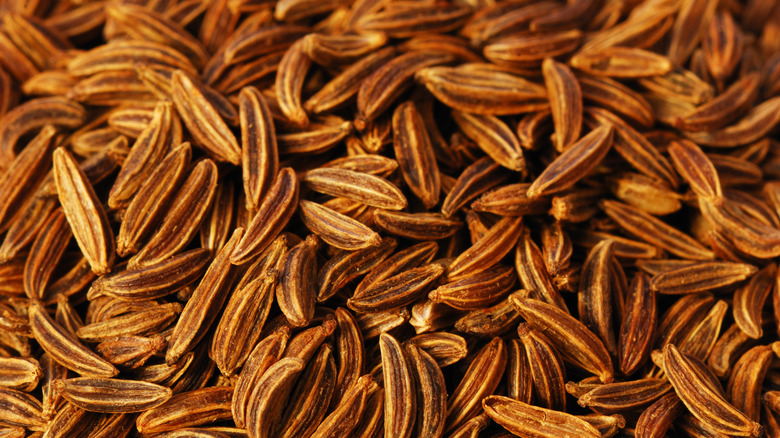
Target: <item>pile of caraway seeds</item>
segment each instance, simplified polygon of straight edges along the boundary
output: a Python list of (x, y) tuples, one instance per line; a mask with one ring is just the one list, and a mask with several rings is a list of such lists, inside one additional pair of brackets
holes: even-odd
[(0, 437), (345, 438), (780, 437), (780, 129), (780, 0), (161, 0), (3, 0), (0, 8)]

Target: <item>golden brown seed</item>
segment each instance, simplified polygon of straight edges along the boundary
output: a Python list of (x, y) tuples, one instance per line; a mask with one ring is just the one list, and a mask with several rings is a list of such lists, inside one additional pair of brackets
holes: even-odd
[(727, 402), (722, 395), (712, 390), (710, 386), (702, 381), (702, 377), (696, 370), (689, 359), (684, 356), (673, 344), (663, 347), (663, 367), (678, 396), (693, 415), (715, 431), (724, 434), (740, 436), (760, 436), (762, 432), (761, 426), (753, 421), (743, 413)]
[(91, 185), (71, 154), (64, 149), (58, 148), (53, 155), (55, 180), (59, 197), (65, 214), (78, 244), (96, 274), (104, 274), (111, 269), (115, 256), (113, 232), (109, 225), (107, 216)]

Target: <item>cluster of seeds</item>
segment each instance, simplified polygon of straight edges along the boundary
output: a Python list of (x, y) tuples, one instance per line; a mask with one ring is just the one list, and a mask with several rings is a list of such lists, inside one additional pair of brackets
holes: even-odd
[(780, 140), (780, 0), (408, 0), (0, 0), (0, 437), (490, 438), (780, 436)]

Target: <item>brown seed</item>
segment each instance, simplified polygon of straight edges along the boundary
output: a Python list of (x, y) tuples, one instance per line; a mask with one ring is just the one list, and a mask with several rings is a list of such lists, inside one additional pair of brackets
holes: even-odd
[(670, 382), (674, 387), (675, 391), (687, 408), (693, 415), (715, 431), (721, 433), (740, 436), (760, 436), (762, 432), (761, 425), (752, 421), (743, 413), (727, 402), (722, 395), (715, 392), (706, 384), (687, 358), (680, 353), (675, 346), (670, 344), (663, 348), (663, 366)]
[(62, 394), (64, 398), (78, 407), (90, 412), (116, 413), (141, 412), (160, 405), (169, 399), (172, 394), (170, 389), (151, 383), (128, 380), (82, 377), (55, 381), (54, 385), (56, 390)]
[(713, 164), (703, 151), (693, 142), (684, 140), (677, 142), (672, 142), (669, 146), (669, 154), (677, 170), (689, 184), (691, 188), (699, 197), (712, 198), (716, 198), (722, 196), (722, 192), (717, 170)]
[(265, 373), (267, 369), (281, 358), (290, 335), (289, 328), (285, 327), (283, 329), (272, 332), (257, 344), (248, 357), (236, 382), (231, 402), (232, 420), (240, 427), (245, 427), (249, 397), (259, 378)]
[(684, 405), (675, 393), (668, 393), (656, 401), (642, 412), (637, 422), (635, 430), (636, 435), (649, 438), (660, 438), (664, 436), (672, 425), (676, 418), (680, 416), (684, 411)]
[(531, 233), (526, 230), (523, 231), (515, 249), (515, 268), (524, 287), (531, 295), (547, 303), (568, 311), (568, 307), (556, 287), (551, 276), (545, 269), (541, 250), (531, 238)]
[(578, 47), (583, 37), (582, 31), (575, 29), (534, 34), (511, 36), (499, 39), (486, 45), (483, 49), (483, 56), (494, 63), (521, 68), (531, 68), (538, 67), (545, 58), (552, 58), (572, 52)]
[(583, 177), (604, 158), (612, 143), (613, 129), (608, 126), (603, 126), (592, 131), (567, 149), (541, 173), (528, 189), (527, 194), (529, 198), (536, 198), (543, 195), (561, 191), (571, 186)]
[(625, 47), (617, 47), (613, 46), (597, 50), (582, 51), (572, 57), (570, 61), (572, 66), (589, 74), (600, 76), (623, 78), (634, 78), (659, 75), (663, 75), (672, 69), (672, 64), (668, 58), (642, 49)]
[(317, 269), (316, 251), (319, 241), (315, 236), (309, 236), (302, 242), (292, 248), (286, 253), (279, 269), (279, 282), (276, 287), (276, 302), (289, 323), (293, 327), (304, 327), (308, 325), (314, 316), (315, 306), (317, 295), (315, 281)]
[(165, 358), (166, 363), (170, 365), (174, 363), (195, 346), (209, 329), (216, 317), (216, 309), (220, 309), (225, 301), (228, 289), (234, 278), (234, 273), (230, 264), (229, 258), (243, 236), (243, 228), (237, 228), (233, 233), (230, 240), (216, 255), (201, 281), (184, 307), (171, 335)]
[(752, 276), (747, 284), (737, 289), (734, 294), (733, 311), (734, 319), (740, 330), (753, 339), (757, 339), (761, 338), (763, 334), (762, 325), (762, 310), (767, 299), (773, 287), (773, 283), (777, 284), (776, 266), (774, 263), (770, 263)]
[(462, 222), (454, 219), (449, 219), (438, 213), (408, 213), (396, 211), (377, 209), (373, 215), (375, 224), (389, 233), (405, 238), (420, 240), (438, 240), (443, 239), (452, 235), (462, 228)]
[(751, 276), (759, 270), (755, 266), (742, 263), (720, 262), (701, 262), (658, 274), (651, 279), (651, 288), (659, 293), (666, 294), (695, 293), (719, 288), (739, 282)]
[(464, 169), (447, 195), (442, 204), (441, 212), (448, 218), (454, 214), (470, 200), (505, 181), (508, 176), (508, 172), (498, 164), (488, 157), (484, 157), (476, 161)]
[(59, 148), (53, 154), (55, 180), (60, 201), (71, 228), (78, 244), (96, 274), (104, 274), (110, 270), (115, 257), (114, 237), (105, 212), (97, 197), (92, 186), (72, 156), (65, 149)]
[(420, 70), (415, 74), (415, 79), (422, 84), (439, 100), (451, 108), (468, 113), (490, 115), (501, 115), (521, 113), (544, 109), (548, 106), (546, 90), (540, 85), (510, 74), (479, 69), (477, 64), (468, 64), (457, 67), (431, 67)]
[(229, 162), (235, 164), (239, 164), (241, 160), (241, 149), (236, 139), (212, 104), (204, 95), (200, 86), (183, 71), (175, 71), (171, 79), (173, 99), (180, 117), (191, 133), (196, 144), (203, 148), (217, 160)]
[(269, 367), (256, 383), (252, 391), (247, 408), (246, 426), (252, 436), (265, 438), (271, 436), (271, 432), (279, 421), (283, 410), (296, 379), (304, 369), (305, 364), (303, 360), (291, 357), (281, 359)]
[(102, 342), (119, 336), (148, 335), (160, 332), (172, 322), (181, 311), (182, 307), (180, 303), (169, 303), (141, 310), (132, 311), (98, 321), (89, 323), (77, 329), (75, 334), (81, 339), (87, 342)]
[(714, 258), (714, 254), (687, 235), (642, 211), (614, 201), (605, 200), (600, 204), (605, 213), (627, 231), (643, 240), (666, 250), (683, 258), (697, 260), (705, 260)]
[(261, 93), (255, 87), (244, 87), (239, 94), (239, 111), (241, 130), (241, 156), (243, 183), (246, 199), (247, 210), (254, 211), (259, 207), (261, 200), (270, 189), (279, 168), (278, 148), (276, 142), (276, 134), (270, 110)]
[(448, 403), (445, 431), (451, 431), (456, 429), (479, 413), (481, 401), (488, 395), (493, 393), (498, 385), (505, 370), (507, 359), (506, 346), (500, 338), (493, 338), (489, 343), (482, 347), (474, 358), (462, 379), (449, 398)]
[(356, 312), (367, 313), (391, 310), (410, 304), (422, 297), (432, 288), (434, 283), (444, 272), (444, 267), (439, 264), (434, 263), (406, 270), (394, 276), (378, 281), (369, 287), (364, 288), (359, 295), (355, 295), (347, 301), (348, 306)]
[(41, 368), (36, 360), (31, 358), (0, 358), (0, 386), (5, 388), (27, 392), (34, 390), (37, 386), (43, 374)]
[(537, 438), (548, 438), (564, 436), (573, 436), (594, 438), (603, 436), (598, 430), (585, 421), (567, 413), (541, 408), (503, 396), (491, 395), (482, 400), (482, 404), (487, 415), (500, 425), (512, 433), (519, 436), (527, 436)]
[(273, 240), (290, 219), (298, 203), (299, 189), (298, 179), (291, 168), (285, 167), (280, 170), (272, 186), (251, 221), (244, 236), (230, 257), (230, 262), (235, 265), (242, 265), (264, 250)]
[(498, 265), (491, 269), (450, 282), (440, 286), (429, 293), (428, 296), (432, 301), (446, 304), (451, 307), (461, 310), (474, 310), (484, 308), (505, 297), (515, 285), (518, 277), (514, 269), (508, 266)]
[(526, 323), (521, 323), (518, 327), (518, 335), (525, 350), (526, 359), (529, 368), (536, 401), (536, 404), (544, 408), (566, 411), (566, 392), (564, 387), (566, 378), (564, 365), (558, 353), (544, 334), (532, 328)]
[(365, 225), (358, 221), (315, 202), (300, 200), (299, 205), (301, 219), (308, 228), (325, 242), (334, 247), (345, 250), (357, 250), (377, 246), (382, 242), (378, 234)]
[(392, 121), (395, 156), (405, 181), (414, 194), (421, 200), (427, 209), (431, 209), (438, 203), (440, 191), (440, 176), (433, 149), (422, 117), (417, 110), (413, 102), (405, 102), (398, 106), (394, 112)]
[(215, 330), (209, 354), (223, 374), (229, 377), (245, 361), (260, 338), (273, 301), (273, 293), (278, 277), (276, 272), (287, 249), (285, 239), (279, 239), (269, 247), (266, 254), (250, 267), (231, 295)]
[(542, 64), (542, 70), (550, 99), (550, 106), (555, 127), (555, 147), (560, 153), (565, 150), (579, 138), (583, 114), (582, 93), (577, 80), (571, 70), (565, 65), (557, 62), (551, 58), (547, 58)]
[(336, 366), (331, 351), (331, 347), (327, 344), (323, 344), (313, 359), (308, 365), (293, 389), (287, 405), (277, 426), (277, 433), (282, 437), (292, 437), (304, 435), (314, 432), (324, 417), (335, 388), (336, 376)]
[(578, 398), (578, 404), (600, 413), (609, 414), (629, 411), (646, 406), (654, 402), (673, 389), (666, 379), (652, 378), (645, 378), (628, 382), (608, 383), (597, 387)]
[(230, 419), (230, 405), (234, 387), (228, 386), (217, 386), (190, 391), (177, 394), (161, 405), (146, 411), (136, 419), (136, 427), (140, 433), (158, 433)]
[(463, 133), (473, 141), (497, 163), (511, 170), (522, 172), (525, 168), (525, 161), (519, 141), (516, 136), (503, 121), (494, 116), (464, 113), (459, 111), (453, 111), (453, 117)]
[(610, 240), (603, 240), (591, 249), (583, 265), (578, 296), (578, 312), (580, 320), (592, 331), (599, 335), (605, 346), (614, 355), (617, 351), (617, 344), (614, 333), (612, 319), (612, 292), (615, 286), (611, 282), (613, 255), (614, 257), (613, 244)]
[(373, 379), (371, 375), (363, 375), (350, 387), (335, 410), (328, 415), (317, 428), (312, 436), (314, 438), (323, 438), (331, 436), (340, 436), (347, 435), (355, 429), (360, 418), (366, 407), (368, 397), (369, 393), (375, 391), (378, 385)]
[(179, 254), (156, 264), (133, 270), (126, 270), (100, 277), (92, 283), (89, 294), (95, 296), (102, 294), (130, 300), (156, 299), (169, 294), (197, 280), (211, 258), (210, 251), (203, 249), (196, 249)]
[(24, 293), (32, 300), (40, 300), (44, 299), (47, 286), (56, 267), (63, 255), (73, 235), (62, 208), (59, 208), (50, 214), (44, 223), (43, 228), (36, 238), (24, 264), (23, 279)]
[(127, 256), (138, 251), (141, 241), (152, 231), (152, 227), (164, 216), (164, 210), (172, 200), (185, 176), (185, 171), (189, 167), (191, 156), (191, 149), (188, 143), (184, 143), (169, 152), (167, 156), (157, 165), (147, 180), (141, 184), (126, 210), (117, 238), (117, 254), (123, 257)]
[(647, 361), (654, 343), (657, 321), (658, 317), (655, 294), (649, 286), (649, 279), (645, 274), (640, 272), (635, 275), (631, 282), (626, 301), (626, 312), (620, 328), (620, 333), (618, 345), (618, 355), (621, 372), (627, 375), (632, 374)]
[(735, 407), (744, 413), (754, 421), (758, 421), (760, 416), (762, 385), (771, 364), (773, 357), (772, 348), (768, 346), (758, 346), (749, 350), (736, 362), (729, 378), (727, 389), (727, 396)]
[(2, 406), (2, 410), (0, 410), (0, 424), (7, 426), (18, 426), (28, 428), (43, 429), (46, 424), (46, 419), (43, 415), (41, 402), (30, 395), (22, 392), (4, 388), (0, 390), (0, 406)]
[(606, 349), (601, 341), (581, 323), (559, 308), (531, 298), (520, 298), (510, 295), (510, 300), (520, 312), (525, 319), (536, 329), (541, 331), (547, 335), (562, 355), (563, 359), (597, 375), (602, 382), (611, 382), (614, 373), (611, 359)]
[(324, 302), (336, 294), (346, 285), (360, 276), (368, 273), (382, 263), (395, 249), (397, 245), (397, 240), (390, 238), (383, 238), (380, 245), (356, 251), (344, 251), (340, 254), (331, 258), (319, 271), (316, 281), (317, 293), (317, 302)]
[(30, 325), (33, 335), (41, 346), (54, 360), (68, 368), (84, 376), (104, 377), (109, 378), (119, 373), (115, 367), (88, 349), (77, 340), (75, 336), (67, 332), (47, 315), (45, 309), (38, 305), (32, 305), (29, 310)]
[[(312, 62), (305, 53), (303, 40), (298, 40), (289, 47), (280, 61), (276, 77), (275, 88), (280, 109), (290, 122), (298, 126), (306, 126), (308, 123), (308, 118), (301, 104), (301, 92), (306, 74)], [(276, 12), (280, 12), (279, 7)]]
[(447, 280), (452, 281), (482, 272), (491, 267), (509, 253), (519, 237), (523, 229), (523, 224), (520, 218), (507, 217), (500, 220), (478, 241), (468, 249), (459, 255), (447, 268)]
[(205, 159), (197, 164), (181, 186), (172, 200), (168, 210), (163, 218), (162, 223), (143, 248), (129, 260), (128, 267), (133, 268), (153, 264), (163, 260), (173, 255), (188, 244), (198, 230), (201, 222), (209, 208), (214, 197), (217, 183), (217, 169), (215, 163), (209, 159)]
[(173, 112), (172, 103), (162, 102), (155, 106), (152, 120), (136, 140), (123, 164), (121, 169), (110, 191), (108, 204), (112, 208), (117, 208), (128, 205), (132, 197), (152, 174), (158, 162), (172, 146), (173, 136), (172, 128), (173, 120), (176, 116)]
[(358, 115), (356, 119), (356, 127), (361, 131), (367, 123), (375, 119), (408, 87), (413, 76), (419, 69), (449, 62), (453, 59), (450, 55), (442, 54), (432, 54), (421, 51), (413, 51), (398, 56), (389, 61), (365, 78), (361, 84), (357, 95)]

